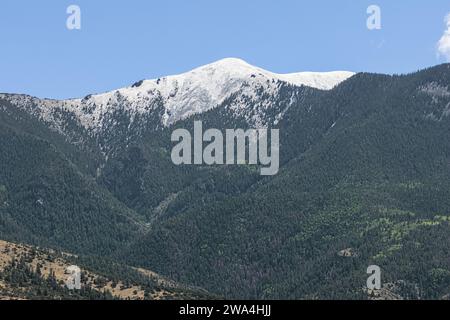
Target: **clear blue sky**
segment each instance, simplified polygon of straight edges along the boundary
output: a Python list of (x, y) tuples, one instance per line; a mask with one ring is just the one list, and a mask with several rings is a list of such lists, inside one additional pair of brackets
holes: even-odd
[[(127, 86), (138, 80), (179, 73), (225, 57), (239, 57), (250, 63), (275, 72), (320, 71), (341, 70), (389, 73), (404, 73), (445, 62), (443, 58), (437, 58), (436, 44), (445, 31), (444, 18), (450, 11), (450, 1), (445, 0), (269, 0), (72, 0), (0, 0), (0, 92), (26, 93), (42, 97), (60, 98), (77, 97)], [(382, 30), (370, 31), (366, 28), (366, 9), (371, 4), (378, 4), (382, 10)], [(81, 7), (81, 30), (70, 31), (66, 27), (66, 9), (71, 3)]]

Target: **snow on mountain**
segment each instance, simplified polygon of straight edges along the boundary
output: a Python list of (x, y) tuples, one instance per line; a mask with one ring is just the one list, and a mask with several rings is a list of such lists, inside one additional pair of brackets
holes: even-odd
[(297, 86), (303, 85), (324, 90), (331, 89), (354, 74), (350, 72), (340, 72), (318, 73), (308, 72), (288, 74), (276, 74), (251, 65), (242, 60), (234, 58), (228, 58), (193, 70), (183, 74), (164, 77), (157, 79), (143, 81), (132, 86), (103, 94), (95, 95), (89, 98), (98, 106), (104, 106), (109, 102), (113, 102), (118, 94), (123, 97), (131, 104), (131, 108), (138, 112), (142, 111), (142, 107), (150, 100), (160, 98), (163, 102), (166, 111), (161, 122), (166, 126), (195, 114), (207, 111), (221, 104), (227, 97), (241, 89), (244, 84), (250, 84), (257, 88), (262, 88), (269, 93), (275, 90), (277, 81), (284, 81)]
[(161, 120), (163, 126), (167, 126), (195, 114), (202, 113), (218, 106), (227, 98), (244, 88), (247, 96), (255, 95), (251, 99), (257, 99), (257, 93), (261, 89), (268, 94), (275, 94), (280, 80), (296, 86), (302, 85), (324, 90), (331, 89), (354, 74), (350, 72), (339, 72), (319, 73), (307, 72), (288, 74), (276, 74), (251, 65), (242, 60), (234, 58), (228, 58), (198, 68), (183, 74), (141, 81), (129, 87), (101, 94), (87, 96), (83, 99), (75, 99), (59, 101), (53, 100), (43, 100), (39, 103), (33, 102), (40, 107), (38, 112), (43, 119), (49, 122), (56, 122), (54, 115), (55, 110), (73, 113), (83, 127), (89, 130), (98, 131), (107, 117), (119, 108), (124, 111), (129, 113), (131, 117), (149, 112), (157, 107), (161, 107), (165, 110)]
[(313, 72), (304, 72), (288, 74), (273, 74), (279, 79), (298, 86), (302, 85), (323, 90), (330, 90), (342, 82), (354, 75), (356, 73), (344, 71), (336, 71), (334, 72), (325, 72), (321, 73)]

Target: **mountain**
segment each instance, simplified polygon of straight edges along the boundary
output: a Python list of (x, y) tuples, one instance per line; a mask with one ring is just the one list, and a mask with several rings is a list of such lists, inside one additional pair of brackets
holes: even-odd
[(2, 95), (1, 97), (24, 107), (38, 106), (32, 111), (44, 120), (50, 122), (60, 130), (64, 129), (64, 123), (58, 123), (58, 116), (63, 112), (67, 112), (74, 116), (83, 128), (96, 132), (101, 131), (110, 120), (110, 116), (118, 110), (127, 111), (133, 119), (148, 113), (155, 112), (162, 107), (163, 114), (160, 120), (162, 125), (167, 126), (192, 115), (205, 112), (223, 103), (225, 99), (245, 88), (249, 94), (254, 93), (259, 89), (275, 95), (279, 81), (285, 82), (298, 86), (302, 85), (325, 90), (328, 90), (355, 74), (350, 72), (334, 72), (322, 73), (306, 72), (290, 74), (276, 74), (250, 65), (239, 59), (229, 58), (201, 67), (180, 75), (170, 76), (152, 80), (142, 80), (129, 87), (97, 95), (89, 95), (82, 99), (65, 100), (61, 101), (13, 95)]
[[(1, 156), (0, 183), (0, 238), (91, 256), (99, 256), (132, 266), (151, 270), (169, 278), (227, 298), (290, 299), (359, 299), (372, 297), (365, 289), (367, 266), (381, 266), (384, 286), (381, 295), (389, 298), (433, 299), (449, 297), (450, 291), (450, 257), (447, 249), (450, 211), (450, 146), (448, 142), (450, 127), (450, 65), (446, 64), (406, 75), (389, 75), (341, 72), (320, 74), (306, 73), (279, 75), (249, 65), (239, 59), (226, 59), (181, 75), (138, 82), (128, 88), (80, 99), (60, 101), (8, 94), (0, 95)], [(202, 120), (204, 128), (275, 128), (280, 129), (280, 172), (272, 177), (262, 177), (255, 166), (175, 166), (171, 160), (171, 133), (178, 128), (193, 129), (194, 120)]]
[[(216, 168), (218, 175), (235, 174), (231, 181), (221, 178), (200, 180), (173, 199), (164, 214), (148, 235), (125, 250), (121, 257), (129, 259), (130, 263), (150, 267), (176, 279), (199, 285), (232, 298), (350, 298), (359, 299), (368, 296), (364, 290), (367, 266), (374, 264), (381, 266), (386, 286), (396, 288), (396, 294), (405, 298), (442, 298), (449, 294), (448, 234), (449, 198), (449, 146), (446, 139), (449, 133), (449, 64), (410, 75), (394, 76), (363, 74), (356, 75), (331, 91), (304, 90), (285, 88), (288, 92), (302, 92), (300, 102), (290, 107), (278, 125), (281, 131), (280, 147), (283, 166), (276, 177), (264, 179), (255, 177), (252, 172), (220, 172), (222, 168)], [(199, 118), (214, 126), (225, 117), (218, 108)], [(340, 257), (339, 252), (349, 248), (358, 253), (355, 257)], [(178, 126), (188, 128), (193, 118)]]

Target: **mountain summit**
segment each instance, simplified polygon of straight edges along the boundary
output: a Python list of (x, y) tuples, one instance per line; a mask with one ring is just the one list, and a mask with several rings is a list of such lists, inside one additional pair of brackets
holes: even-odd
[[(39, 105), (41, 109), (37, 111), (44, 120), (55, 123), (54, 114), (55, 109), (62, 110), (75, 114), (82, 126), (90, 130), (97, 131), (101, 128), (106, 115), (115, 112), (118, 107), (134, 115), (145, 115), (156, 108), (162, 107), (161, 123), (167, 126), (184, 119), (194, 114), (200, 114), (216, 107), (223, 103), (226, 99), (240, 91), (245, 91), (246, 96), (252, 100), (259, 100), (258, 92), (264, 92), (272, 95), (276, 94), (280, 82), (296, 86), (306, 86), (323, 90), (329, 90), (355, 74), (351, 72), (341, 71), (324, 73), (304, 72), (288, 74), (277, 74), (251, 65), (241, 59), (233, 58), (227, 58), (195, 69), (182, 74), (163, 77), (156, 79), (139, 81), (128, 87), (100, 94), (89, 95), (82, 99), (34, 101), (33, 105)], [(29, 97), (19, 96), (11, 97), (17, 105), (27, 105), (16, 100), (30, 100)]]
[(323, 73), (305, 72), (286, 74), (278, 74), (253, 66), (238, 58), (226, 58), (210, 64), (203, 66), (182, 74), (169, 76), (151, 80), (144, 80), (136, 83), (132, 86), (92, 97), (97, 101), (101, 103), (109, 99), (117, 92), (131, 100), (139, 100), (144, 96), (160, 96), (165, 103), (167, 112), (164, 121), (166, 125), (185, 118), (193, 114), (205, 112), (221, 104), (224, 100), (247, 84), (252, 84), (258, 87), (262, 86), (266, 89), (273, 89), (279, 80), (297, 86), (306, 86), (324, 90), (329, 90), (355, 74), (351, 72), (341, 71)]

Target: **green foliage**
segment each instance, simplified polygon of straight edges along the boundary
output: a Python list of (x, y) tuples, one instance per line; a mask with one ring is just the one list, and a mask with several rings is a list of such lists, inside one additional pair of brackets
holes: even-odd
[(135, 213), (117, 200), (107, 191), (98, 186), (92, 178), (84, 173), (55, 145), (41, 138), (10, 128), (4, 122), (0, 122), (0, 211), (0, 239), (22, 241), (37, 245), (54, 247), (77, 253), (111, 253), (141, 234), (143, 230), (143, 224)]

